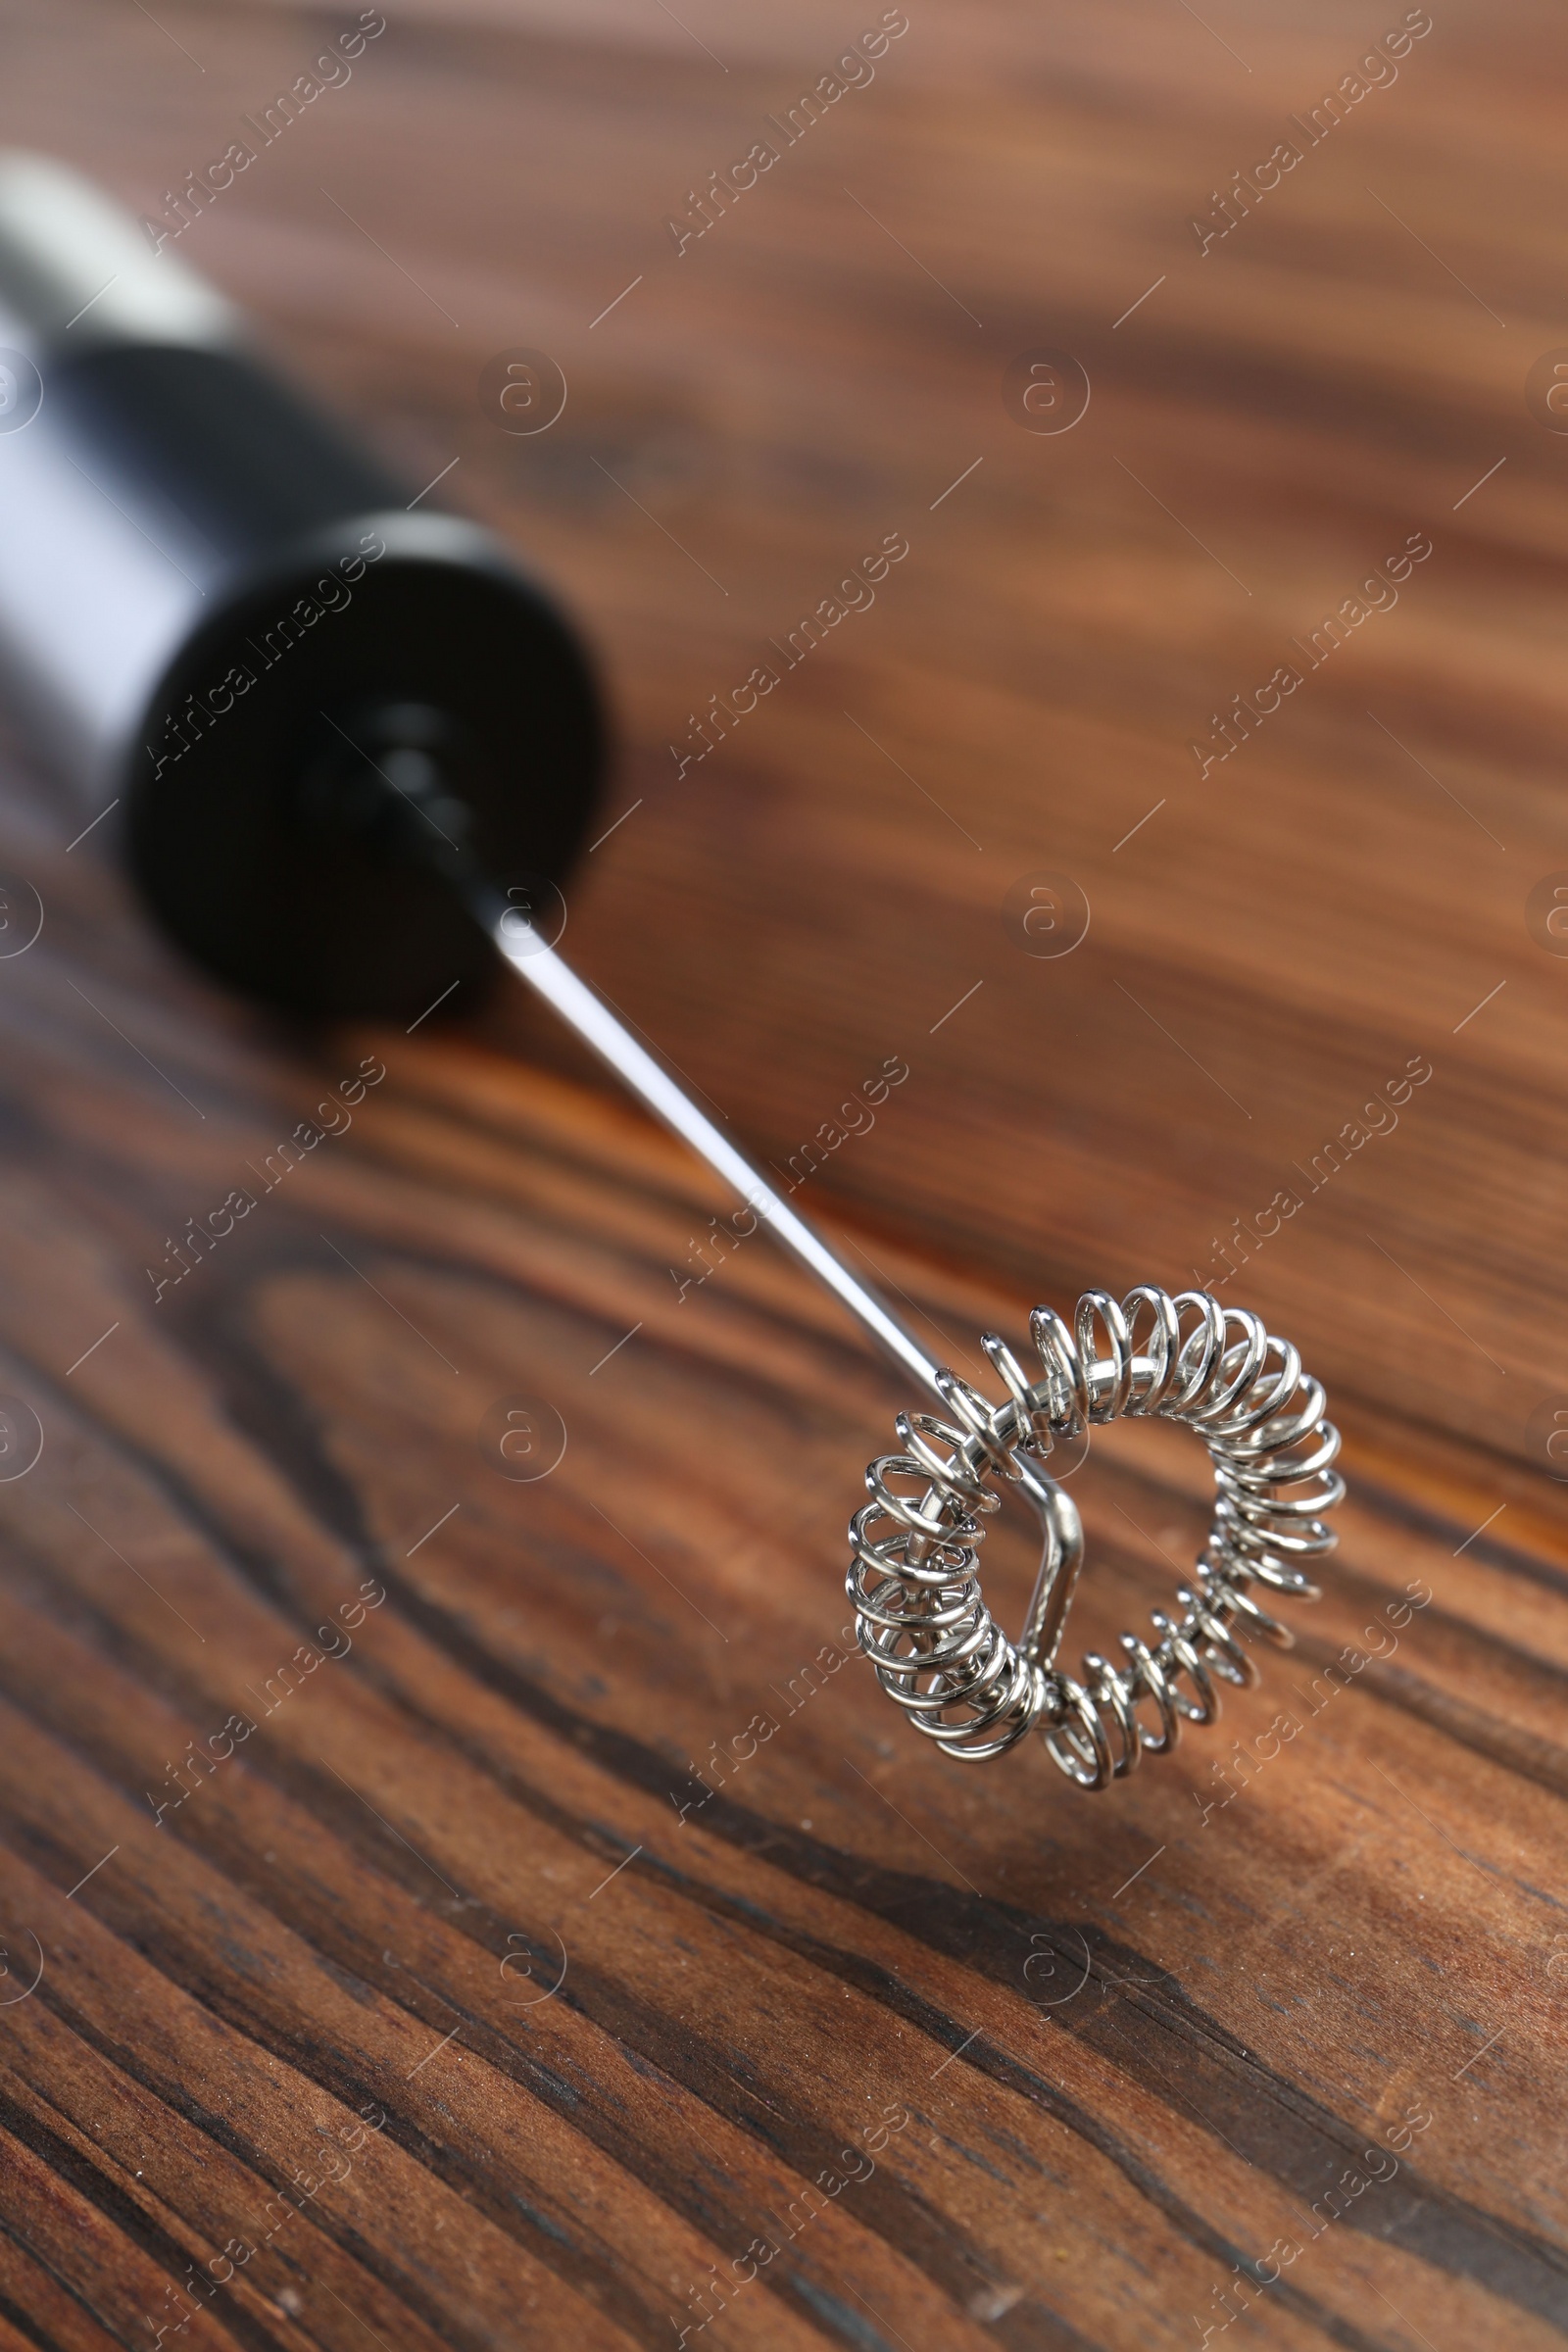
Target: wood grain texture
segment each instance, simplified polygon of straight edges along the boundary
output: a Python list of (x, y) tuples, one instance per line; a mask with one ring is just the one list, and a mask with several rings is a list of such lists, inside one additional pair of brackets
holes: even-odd
[[(411, 1036), (280, 1034), (181, 970), (18, 742), (5, 746), (0, 862), (42, 894), (44, 934), (0, 971), (0, 1380), (44, 1425), (38, 1466), (0, 1488), (0, 2345), (404, 2348), (598, 2346), (1187, 2348), (1237, 2330), (1274, 2347), (1535, 2352), (1568, 2334), (1562, 2112), (1568, 1567), (1536, 1409), (1565, 1396), (1561, 1047), (1567, 968), (1526, 925), (1531, 888), (1568, 861), (1561, 771), (1567, 443), (1530, 414), (1524, 376), (1561, 325), (1561, 24), (1544, 6), (1455, 7), (1208, 253), (1190, 228), (1387, 29), (1353, 10), (911, 8), (908, 33), (682, 253), (663, 224), (861, 29), (829, 7), (412, 5), (177, 246), (260, 315), (279, 350), (412, 477), (498, 525), (561, 587), (598, 646), (622, 734), (604, 839), (571, 891), (568, 948), (758, 1151), (784, 1165), (888, 1055), (910, 1075), (801, 1193), (971, 1374), (977, 1334), (1096, 1284), (1217, 1279), (1238, 1219), (1252, 1238), (1231, 1282), (1330, 1384), (1352, 1476), (1341, 1550), (1295, 1652), (1176, 1756), (1090, 1803), (1035, 1750), (963, 1774), (902, 1732), (845, 1637), (843, 1526), (903, 1397), (825, 1301), (757, 1241), (679, 1297), (719, 1196), (515, 1000)], [(147, 212), (310, 63), (325, 22), (283, 7), (6, 8), (0, 136), (63, 153)], [(1177, 1430), (1112, 1428), (1076, 1478), (1092, 1547), (1073, 1647), (1143, 1623), (1203, 1521), (1203, 1458)], [(1206, 776), (1190, 748), (1412, 533), (1433, 554)], [(890, 532), (909, 554), (683, 775), (669, 749)], [(386, 1071), (325, 1141), (160, 1300), (147, 1273), (362, 1062)], [(555, 353), (571, 394), (551, 433), (513, 441), (479, 412), (480, 367), (519, 344)], [(1025, 432), (1003, 399), (1008, 364), (1043, 346), (1074, 353), (1094, 395), (1070, 433)], [(1093, 910), (1073, 955), (1025, 955), (1004, 904), (1040, 870), (1070, 873)], [(501, 1476), (484, 1416), (522, 1392), (561, 1415), (565, 1455), (534, 1484)], [(1315, 1162), (1412, 1057), (1433, 1071), (1381, 1132)], [(1028, 1592), (1022, 1537), (999, 1533), (987, 1584), (1012, 1622)], [(1256, 1214), (1284, 1189), (1300, 1204), (1261, 1243)]]

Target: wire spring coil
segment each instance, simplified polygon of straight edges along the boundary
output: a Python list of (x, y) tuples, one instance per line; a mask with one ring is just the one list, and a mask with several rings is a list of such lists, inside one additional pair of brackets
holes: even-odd
[[(1044, 1377), (1032, 1385), (1003, 1340), (987, 1334), (981, 1343), (1008, 1396), (999, 1407), (950, 1372), (940, 1380), (952, 1421), (922, 1411), (898, 1416), (899, 1452), (874, 1460), (865, 1476), (872, 1501), (852, 1520), (848, 1592), (857, 1612), (858, 1638), (884, 1690), (920, 1731), (959, 1761), (999, 1756), (1037, 1725), (1057, 1768), (1088, 1791), (1132, 1772), (1144, 1752), (1169, 1754), (1186, 1723), (1208, 1725), (1220, 1712), (1215, 1678), (1241, 1687), (1258, 1679), (1243, 1636), (1291, 1646), (1295, 1638), (1250, 1589), (1310, 1601), (1320, 1596), (1300, 1564), (1330, 1551), (1338, 1540), (1322, 1517), (1345, 1494), (1322, 1385), (1302, 1371), (1299, 1354), (1248, 1310), (1222, 1306), (1210, 1294), (1137, 1287), (1119, 1303), (1102, 1290), (1083, 1295), (1071, 1328), (1048, 1306), (1030, 1317)], [(1153, 1643), (1123, 1633), (1119, 1666), (1091, 1651), (1076, 1681), (1054, 1664), (1083, 1547), (1075, 1509), (1037, 1467), (1056, 1446), (1121, 1415), (1178, 1421), (1201, 1436), (1213, 1463), (1217, 1497), (1210, 1532), (1190, 1583), (1178, 1589), (1179, 1617), (1152, 1612)], [(984, 1605), (977, 1567), (983, 1517), (1000, 1507), (992, 1478), (1024, 1487), (1046, 1520), (1047, 1545), (1024, 1636), (1014, 1644)]]

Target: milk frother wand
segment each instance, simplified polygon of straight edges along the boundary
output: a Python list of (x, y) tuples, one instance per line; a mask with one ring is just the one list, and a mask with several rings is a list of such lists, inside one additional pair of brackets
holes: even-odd
[[(1256, 1680), (1252, 1642), (1293, 1638), (1255, 1593), (1317, 1597), (1303, 1565), (1335, 1543), (1322, 1515), (1344, 1494), (1322, 1388), (1256, 1316), (1199, 1292), (1085, 1293), (1071, 1326), (1047, 1306), (1031, 1317), (1037, 1375), (993, 1334), (981, 1342), (1005, 1396), (996, 1404), (937, 1361), (713, 1124), (548, 942), (538, 913), (585, 835), (604, 750), (598, 700), (581, 648), (554, 608), (488, 532), (420, 505), (264, 367), (236, 312), (88, 184), (40, 158), (0, 157), (0, 675), (46, 752), (105, 814), (119, 808), (131, 872), (163, 926), (210, 972), (253, 997), (299, 1012), (402, 1016), (504, 960), (830, 1290), (935, 1406), (898, 1416), (899, 1450), (869, 1465), (848, 1580), (860, 1642), (884, 1690), (920, 1731), (962, 1761), (997, 1756), (1037, 1728), (1054, 1762), (1081, 1788), (1102, 1789), (1219, 1712), (1218, 1683)], [(1122, 1414), (1184, 1421), (1208, 1446), (1217, 1490), (1210, 1534), (1173, 1615), (1152, 1614), (1153, 1642), (1124, 1634), (1118, 1663), (1090, 1652), (1078, 1680), (1056, 1663), (1084, 1546), (1076, 1506), (1044, 1467), (1054, 1448)], [(977, 1551), (1001, 1483), (1029, 1500), (1042, 1526), (1042, 1562), (1022, 1635), (1010, 1642), (983, 1603)]]

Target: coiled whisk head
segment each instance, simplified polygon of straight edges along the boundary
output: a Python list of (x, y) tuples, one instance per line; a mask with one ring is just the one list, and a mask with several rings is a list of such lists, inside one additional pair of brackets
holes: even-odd
[[(1083, 1295), (1071, 1328), (1050, 1307), (1036, 1308), (1030, 1323), (1042, 1376), (1031, 1382), (1011, 1351), (993, 1334), (981, 1343), (1007, 1396), (998, 1406), (949, 1372), (940, 1384), (952, 1419), (920, 1411), (898, 1416), (900, 1451), (872, 1462), (865, 1477), (872, 1499), (850, 1523), (853, 1555), (847, 1584), (859, 1637), (883, 1689), (920, 1731), (960, 1761), (999, 1756), (1038, 1725), (1053, 1761), (1083, 1789), (1099, 1790), (1134, 1769), (1145, 1752), (1169, 1753), (1187, 1723), (1209, 1724), (1220, 1710), (1216, 1680), (1242, 1686), (1258, 1679), (1250, 1645), (1259, 1637), (1288, 1647), (1295, 1638), (1256, 1594), (1318, 1598), (1302, 1564), (1331, 1550), (1338, 1539), (1322, 1517), (1345, 1494), (1322, 1385), (1304, 1373), (1296, 1348), (1270, 1335), (1256, 1314), (1220, 1304), (1210, 1294), (1137, 1287), (1120, 1302), (1102, 1290)], [(1152, 1642), (1122, 1634), (1119, 1664), (1090, 1652), (1076, 1681), (1054, 1665), (1084, 1548), (1077, 1509), (1041, 1467), (1056, 1446), (1121, 1415), (1181, 1421), (1201, 1436), (1214, 1466), (1214, 1519), (1190, 1584), (1177, 1590), (1178, 1617), (1152, 1612)], [(977, 1565), (985, 1516), (998, 1508), (997, 1481), (1021, 1488), (1040, 1513), (1045, 1539), (1040, 1573), (1022, 1637), (1010, 1642), (984, 1604)]]

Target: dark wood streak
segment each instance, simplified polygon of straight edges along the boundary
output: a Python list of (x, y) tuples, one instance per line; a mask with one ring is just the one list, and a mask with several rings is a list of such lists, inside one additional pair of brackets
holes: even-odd
[[(11, 2098), (0, 2084), (0, 2129), (33, 2152), (61, 2181), (65, 2182), (177, 2281), (185, 2273), (187, 2260), (177, 2238), (150, 2223), (146, 2215), (82, 2149), (74, 2135), (52, 2128), (46, 2110), (42, 2114)], [(229, 2314), (230, 2329), (238, 2341), (258, 2352), (274, 2340), (242, 2307)]]
[(1356, 1481), (1357, 1498), (1362, 1504), (1401, 1526), (1446, 1544), (1450, 1537), (1465, 1544), (1468, 1556), (1534, 1584), (1558, 1598), (1568, 1598), (1568, 1571), (1517, 1545), (1491, 1535), (1473, 1537), (1453, 1517), (1434, 1509), (1425, 1494), (1394, 1492), (1363, 1473)]
[[(1438, 1690), (1418, 1676), (1392, 1666), (1366, 1672), (1367, 1688), (1425, 1724), (1440, 1730), (1472, 1753), (1524, 1778), (1560, 1798), (1568, 1795), (1568, 1752), (1471, 1705), (1453, 1693)], [(1479, 1867), (1494, 1867), (1483, 1859)]]

